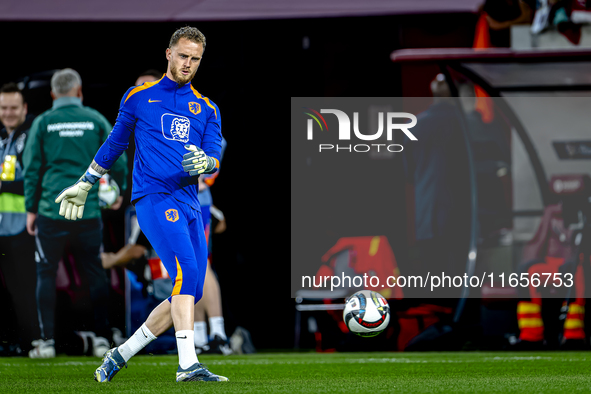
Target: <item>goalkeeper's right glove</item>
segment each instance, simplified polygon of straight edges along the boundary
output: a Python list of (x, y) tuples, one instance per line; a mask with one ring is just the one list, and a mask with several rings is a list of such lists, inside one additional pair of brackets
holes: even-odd
[(84, 175), (72, 186), (63, 190), (58, 196), (55, 201), (57, 203), (61, 203), (60, 207), (59, 214), (69, 220), (82, 219), (83, 215), (84, 207), (89, 192), (92, 187), (101, 177), (94, 175), (87, 171), (85, 175)]
[(192, 176), (204, 174), (211, 174), (216, 172), (218, 163), (216, 159), (207, 155), (202, 149), (194, 145), (186, 144), (184, 148), (190, 151), (183, 156), (182, 166), (184, 171), (189, 173)]

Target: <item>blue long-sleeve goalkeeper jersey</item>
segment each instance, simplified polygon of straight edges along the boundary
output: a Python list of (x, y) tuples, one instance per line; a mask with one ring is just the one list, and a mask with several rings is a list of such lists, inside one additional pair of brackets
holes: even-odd
[(122, 99), (118, 116), (112, 132), (97, 153), (94, 160), (97, 164), (108, 170), (128, 146), (131, 132), (134, 132), (136, 148), (133, 173), (132, 202), (150, 193), (166, 193), (200, 211), (198, 192), (197, 177), (192, 177), (184, 171), (181, 163), (183, 155), (190, 152), (184, 148), (185, 144), (191, 144), (202, 148), (207, 155), (213, 157), (219, 162), (222, 141), (220, 114), (216, 105), (193, 88), (190, 83), (180, 86), (165, 75), (159, 80), (130, 88), (125, 94)]

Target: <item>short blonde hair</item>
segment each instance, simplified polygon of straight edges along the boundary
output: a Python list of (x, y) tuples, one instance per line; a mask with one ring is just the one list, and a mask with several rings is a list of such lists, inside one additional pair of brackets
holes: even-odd
[(169, 45), (169, 49), (176, 45), (181, 38), (184, 38), (196, 43), (201, 43), (204, 50), (206, 45), (206, 39), (204, 35), (197, 28), (193, 27), (186, 26), (176, 30), (173, 34), (170, 40)]

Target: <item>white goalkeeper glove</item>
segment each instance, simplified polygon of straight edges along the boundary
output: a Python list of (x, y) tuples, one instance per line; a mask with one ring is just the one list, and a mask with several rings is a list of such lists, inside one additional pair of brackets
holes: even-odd
[(82, 219), (83, 215), (84, 207), (88, 194), (92, 187), (101, 177), (92, 174), (87, 171), (85, 175), (84, 175), (72, 186), (63, 190), (58, 196), (55, 201), (57, 203), (61, 203), (60, 207), (59, 214), (69, 220)]
[(194, 145), (185, 144), (185, 148), (191, 152), (185, 154), (183, 157), (182, 165), (185, 172), (188, 172), (192, 176), (203, 174), (208, 174), (215, 173), (217, 170), (216, 166), (217, 164), (216, 160), (212, 157), (206, 155), (204, 151), (200, 148)]

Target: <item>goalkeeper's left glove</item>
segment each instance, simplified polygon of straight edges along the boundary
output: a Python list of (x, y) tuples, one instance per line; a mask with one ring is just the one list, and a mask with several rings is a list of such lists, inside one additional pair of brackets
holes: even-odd
[(84, 175), (72, 186), (63, 190), (58, 196), (55, 201), (57, 203), (61, 203), (60, 207), (59, 214), (69, 220), (82, 219), (83, 215), (84, 207), (88, 194), (92, 187), (101, 177), (94, 175), (87, 171), (85, 175)]
[(207, 156), (202, 149), (194, 145), (185, 144), (185, 148), (191, 152), (185, 154), (183, 157), (182, 165), (185, 172), (188, 172), (192, 176), (203, 174), (209, 174), (217, 172), (217, 161), (213, 157)]

